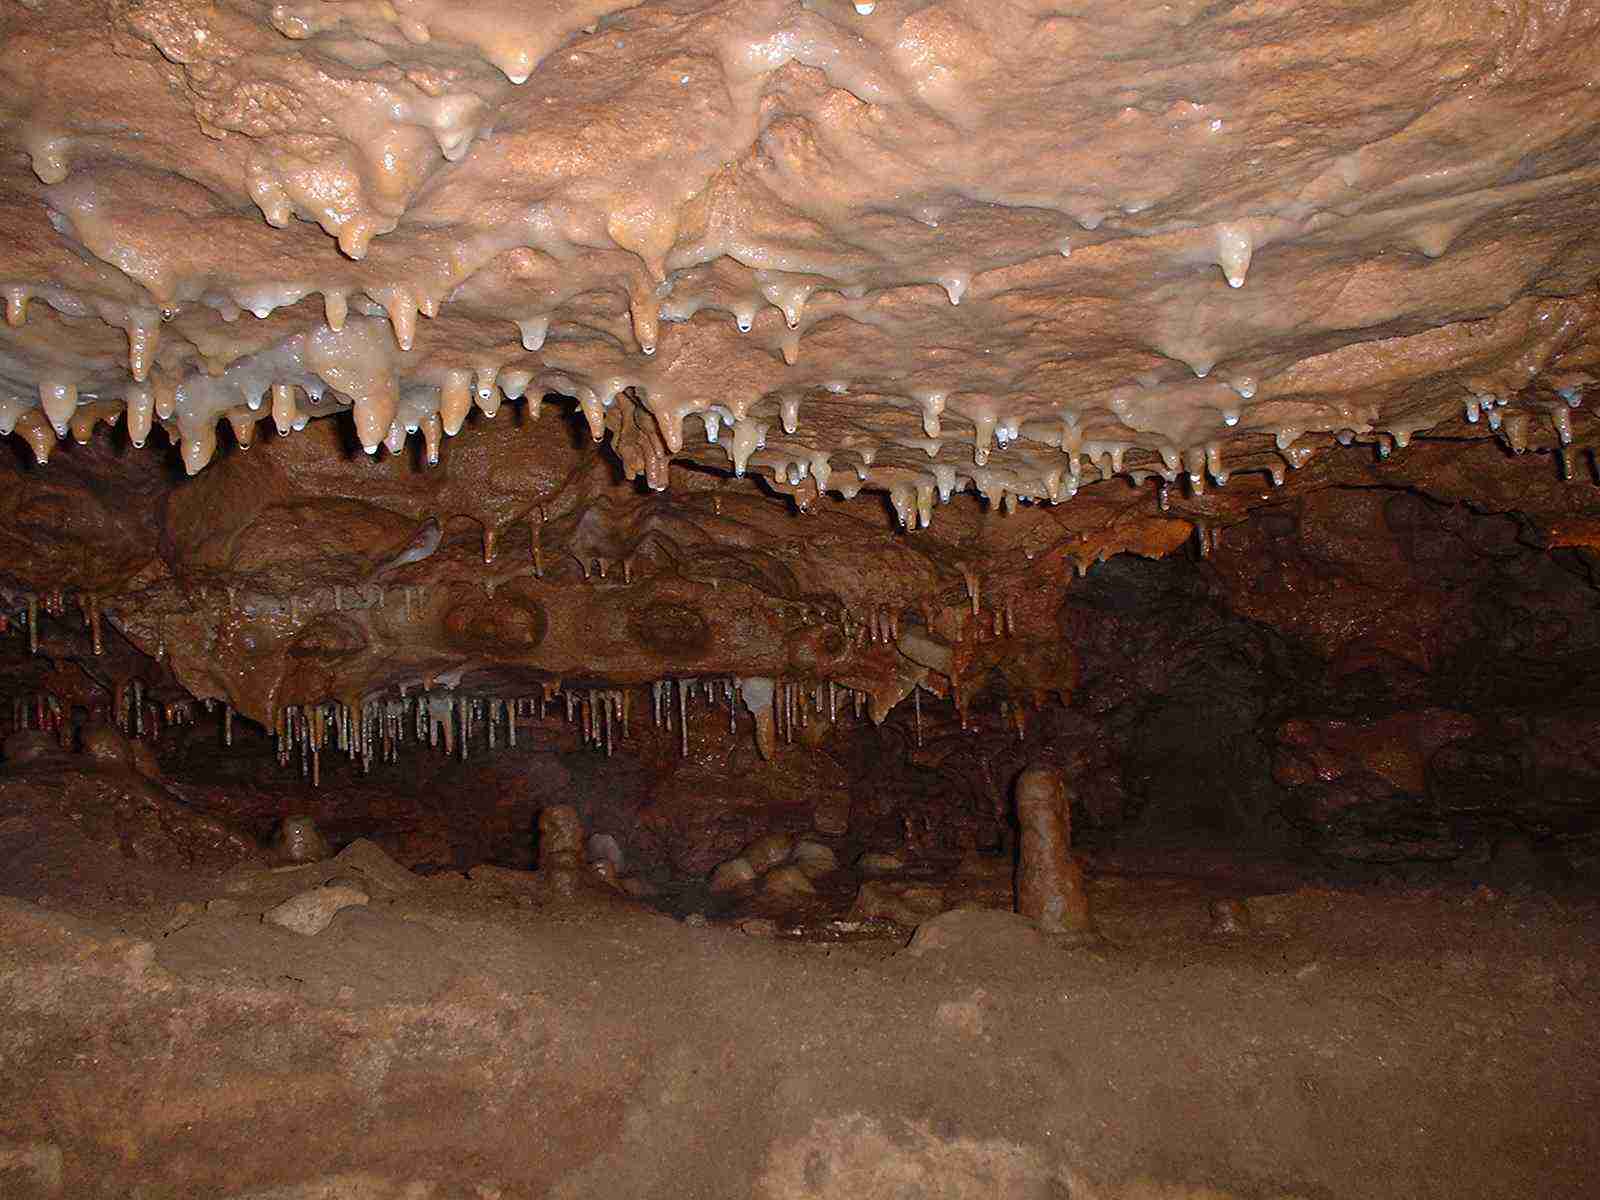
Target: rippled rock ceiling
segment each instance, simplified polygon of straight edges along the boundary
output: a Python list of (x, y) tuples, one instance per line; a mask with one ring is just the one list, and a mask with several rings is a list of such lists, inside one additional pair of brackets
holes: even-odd
[[(1072, 693), (1080, 634), (1056, 610), (1078, 574), (1115, 554), (1210, 550), (1255, 509), (1328, 488), (1403, 488), (1527, 519), (1537, 545), (1586, 547), (1600, 535), (1586, 391), (1600, 369), (1600, 4), (1547, 1), (1310, 4), (701, 0), (312, 0), (274, 5), (238, 0), (5, 0), (0, 9), (0, 429), (14, 435), (0, 507), (6, 609), (60, 658), (92, 642), (124, 721), (128, 683), (217, 701), (280, 730), (302, 706), (336, 700), (369, 721), (402, 689), (509, 698), (678, 678), (738, 677), (763, 745), (795, 698), (821, 712), (833, 687), (863, 694), (876, 718), (921, 689), (959, 700), (993, 682), (1016, 705)], [(1266, 602), (1246, 558), (1223, 572), (1243, 606), (1311, 621), (1325, 655), (1365, 632), (1348, 589), (1293, 588)], [(90, 631), (26, 614), (72, 604)]]

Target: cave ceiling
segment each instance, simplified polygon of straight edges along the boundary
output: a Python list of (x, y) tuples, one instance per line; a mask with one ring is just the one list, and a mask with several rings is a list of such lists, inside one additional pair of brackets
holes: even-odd
[[(279, 728), (288, 707), (458, 686), (502, 697), (540, 694), (562, 679), (615, 687), (674, 677), (784, 679), (864, 693), (877, 714), (922, 688), (942, 696), (999, 677), (1012, 697), (1070, 692), (1073, 671), (1055, 607), (1075, 576), (1115, 553), (1206, 552), (1253, 508), (1326, 486), (1404, 488), (1523, 517), (1537, 544), (1587, 547), (1600, 539), (1587, 391), (1600, 371), (1600, 5), (1581, 3), (1040, 3), (327, 0), (271, 5), (238, 0), (5, 0), (0, 9), (0, 428), (6, 434), (0, 574), (7, 610), (47, 654), (94, 653), (120, 685), (160, 659), (160, 679)], [(84, 619), (40, 626), (39, 608)]]

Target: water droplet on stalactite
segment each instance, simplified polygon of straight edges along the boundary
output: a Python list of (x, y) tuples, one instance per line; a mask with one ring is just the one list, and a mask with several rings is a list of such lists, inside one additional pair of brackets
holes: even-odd
[(142, 448), (150, 434), (154, 409), (153, 389), (146, 383), (135, 383), (126, 390), (124, 400), (126, 408), (125, 421), (130, 442), (136, 448)]
[(659, 306), (653, 295), (646, 295), (634, 297), (630, 310), (632, 325), (637, 345), (642, 353), (647, 356), (652, 356), (656, 353), (660, 316)]
[(476, 368), (475, 379), (476, 402), (487, 418), (493, 419), (497, 414), (500, 406), (501, 396), (497, 386), (498, 367), (490, 364)]
[(469, 372), (457, 369), (446, 372), (440, 387), (440, 417), (445, 435), (453, 437), (460, 431), (471, 408), (473, 397)]
[(430, 413), (423, 419), (421, 426), (425, 445), (427, 465), (436, 465), (439, 461), (440, 446), (443, 434), (442, 422), (437, 413)]
[(41, 407), (58, 437), (67, 437), (69, 423), (77, 407), (78, 397), (76, 385), (68, 382), (40, 380), (38, 390)]
[(889, 496), (891, 504), (901, 527), (907, 529), (915, 528), (915, 497), (912, 488), (902, 482), (891, 486)]
[(1207, 469), (1218, 486), (1225, 486), (1230, 476), (1228, 472), (1223, 469), (1220, 447), (1214, 443), (1207, 446), (1205, 452)]
[(1465, 400), (1465, 418), (1468, 423), (1476, 424), (1480, 418), (1480, 406), (1478, 397), (1473, 397)]
[(605, 434), (604, 413), (604, 403), (598, 394), (591, 389), (585, 388), (580, 391), (578, 398), (580, 409), (587, 423), (592, 440), (598, 442), (602, 440)]
[(1560, 443), (1564, 447), (1572, 442), (1572, 429), (1569, 411), (1565, 408), (1557, 408), (1552, 411), (1552, 421)]
[(129, 369), (135, 381), (142, 382), (146, 380), (157, 350), (160, 338), (160, 325), (152, 312), (152, 320), (131, 322), (126, 330), (129, 344)]
[(748, 419), (734, 422), (730, 435), (729, 443), (724, 447), (734, 466), (736, 477), (744, 477), (751, 455), (765, 445), (767, 425)]
[(523, 348), (531, 352), (536, 352), (542, 349), (547, 337), (550, 322), (548, 316), (536, 316), (520, 319), (515, 322), (518, 327)]
[(998, 422), (996, 416), (989, 414), (981, 414), (974, 419), (974, 465), (985, 466), (988, 461), (991, 447)]
[(397, 419), (391, 426), (384, 443), (391, 454), (398, 454), (404, 449), (406, 438), (406, 430)]
[(186, 471), (191, 476), (198, 474), (211, 460), (215, 453), (216, 445), (216, 437), (215, 426), (206, 421), (202, 421), (180, 436), (180, 449)]
[(256, 428), (255, 419), (248, 412), (242, 413), (237, 410), (232, 410), (226, 415), (236, 443), (240, 449), (246, 451), (253, 445)]
[(177, 378), (158, 372), (150, 380), (154, 396), (156, 418), (164, 421), (172, 418), (175, 414), (177, 402)]
[(1221, 268), (1230, 286), (1237, 289), (1243, 286), (1253, 253), (1253, 238), (1248, 228), (1240, 224), (1224, 224), (1217, 227), (1216, 242), (1216, 262)]
[[(500, 371), (497, 378), (499, 388), (503, 396), (509, 400), (515, 400), (524, 398), (533, 379), (533, 371), (519, 368), (513, 368)], [(526, 411), (529, 421), (537, 420), (542, 412), (542, 393), (528, 398)]]
[[(1528, 414), (1521, 412), (1513, 412), (1506, 414), (1503, 423), (1503, 433), (1506, 444), (1517, 454), (1524, 454), (1528, 448), (1529, 423)], [(1502, 425), (1500, 414), (1496, 412), (1492, 414), (1491, 427)]]
[(875, 9), (876, 5), (876, 0), (854, 0), (854, 6), (855, 10), (859, 15), (864, 16), (871, 15)]
[(1582, 389), (1575, 387), (1564, 387), (1557, 390), (1558, 395), (1572, 410), (1580, 407), (1582, 403)]
[(964, 272), (958, 272), (941, 278), (939, 282), (946, 292), (951, 306), (959, 306), (970, 284), (970, 275)]

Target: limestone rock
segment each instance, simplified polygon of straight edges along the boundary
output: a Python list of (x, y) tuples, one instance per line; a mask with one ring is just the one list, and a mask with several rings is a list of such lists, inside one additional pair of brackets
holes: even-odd
[(937, 887), (921, 883), (876, 880), (863, 882), (848, 916), (851, 920), (884, 919), (909, 928), (916, 926), (943, 910), (944, 904), (943, 892)]
[(818, 832), (828, 836), (841, 836), (848, 832), (850, 813), (850, 799), (848, 793), (840, 793), (828, 797), (819, 802), (813, 814), (813, 828)]
[(905, 861), (900, 855), (884, 852), (868, 852), (862, 854), (857, 860), (856, 866), (864, 872), (876, 874), (887, 874), (899, 872), (905, 868)]
[(421, 881), (418, 876), (398, 863), (373, 842), (365, 838), (358, 838), (343, 849), (333, 860), (336, 865), (347, 868), (357, 873), (366, 881), (388, 891), (402, 893), (414, 890)]
[(757, 872), (749, 861), (742, 857), (737, 857), (721, 864), (713, 871), (710, 880), (710, 887), (713, 892), (727, 892), (752, 885), (757, 877)]
[(347, 907), (365, 905), (370, 901), (367, 894), (350, 887), (318, 887), (303, 892), (264, 913), (261, 920), (303, 935), (312, 936), (322, 932), (332, 921), (338, 912)]
[(587, 851), (589, 860), (595, 863), (603, 861), (610, 863), (616, 875), (620, 875), (625, 869), (625, 858), (621, 847), (615, 836), (607, 833), (596, 833), (588, 839)]
[(766, 874), (763, 880), (763, 891), (768, 895), (780, 898), (802, 898), (816, 895), (816, 890), (807, 874), (798, 865), (783, 865), (774, 868)]
[(788, 859), (795, 845), (795, 838), (790, 834), (774, 833), (762, 837), (751, 843), (740, 854), (758, 874), (764, 872)]
[(818, 842), (803, 840), (797, 843), (791, 856), (792, 863), (809, 878), (815, 880), (838, 869), (837, 857), (831, 848)]
[(270, 848), (274, 858), (287, 863), (308, 863), (326, 859), (330, 853), (330, 848), (310, 816), (293, 815), (284, 818), (274, 835)]
[(1031, 920), (1019, 914), (999, 910), (968, 908), (942, 913), (918, 925), (907, 949), (912, 958), (936, 953), (1018, 960), (1046, 952), (1050, 944)]

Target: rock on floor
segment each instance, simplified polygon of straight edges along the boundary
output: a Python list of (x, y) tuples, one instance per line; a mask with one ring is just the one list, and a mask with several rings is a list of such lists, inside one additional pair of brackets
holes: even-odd
[(310, 889), (295, 896), (263, 914), (263, 921), (309, 937), (320, 933), (330, 924), (338, 912), (347, 907), (366, 905), (370, 899), (367, 894), (349, 886), (333, 886)]

